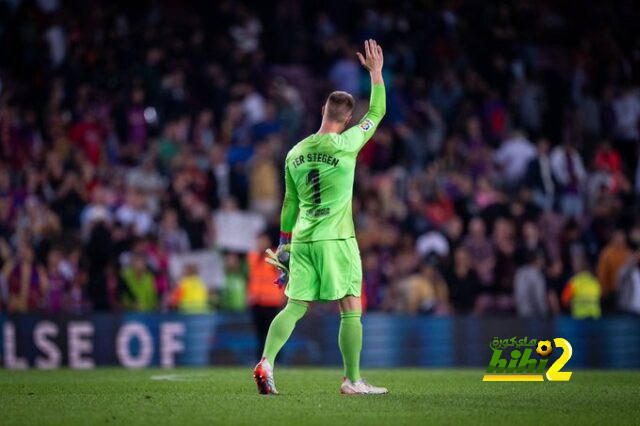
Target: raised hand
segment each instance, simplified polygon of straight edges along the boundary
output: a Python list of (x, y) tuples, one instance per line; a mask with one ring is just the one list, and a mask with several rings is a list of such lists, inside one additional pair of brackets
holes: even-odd
[(379, 46), (375, 40), (369, 39), (364, 42), (365, 52), (364, 56), (359, 52), (356, 53), (359, 60), (363, 67), (372, 73), (377, 72), (381, 72), (383, 65), (383, 52), (381, 46)]

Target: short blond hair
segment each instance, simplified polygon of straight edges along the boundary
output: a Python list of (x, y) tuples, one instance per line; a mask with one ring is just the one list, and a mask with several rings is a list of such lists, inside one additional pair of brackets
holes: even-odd
[(352, 112), (354, 107), (355, 102), (352, 95), (343, 91), (333, 91), (328, 97), (325, 106), (325, 114), (328, 119), (332, 121), (341, 123), (345, 121)]

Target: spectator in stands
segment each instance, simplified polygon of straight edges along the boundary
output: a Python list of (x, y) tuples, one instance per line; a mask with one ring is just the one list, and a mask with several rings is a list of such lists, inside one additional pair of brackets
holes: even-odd
[(182, 313), (194, 314), (199, 313), (205, 313), (209, 311), (208, 295), (208, 291), (205, 284), (199, 275), (197, 265), (193, 264), (185, 264), (183, 275), (170, 295), (169, 306), (175, 309)]
[(146, 197), (141, 191), (131, 188), (127, 192), (124, 204), (116, 210), (115, 219), (121, 224), (126, 227), (130, 227), (134, 235), (140, 237), (145, 236), (153, 230), (154, 224), (151, 212), (149, 210)]
[(477, 313), (483, 313), (493, 305), (494, 296), (495, 292), (494, 281), (495, 254), (493, 245), (486, 235), (486, 231), (485, 222), (479, 216), (471, 219), (469, 226), (469, 234), (464, 241), (462, 245), (470, 255), (473, 268), (479, 279), (478, 299), (476, 309)]
[(189, 239), (189, 245), (192, 250), (198, 250), (202, 249), (209, 243), (210, 235), (210, 225), (211, 219), (208, 214), (208, 210), (205, 203), (200, 200), (197, 195), (191, 192), (187, 192), (180, 195), (179, 213), (180, 219), (179, 224), (186, 232)]
[(98, 122), (96, 112), (93, 107), (89, 107), (82, 113), (82, 119), (72, 126), (70, 130), (70, 140), (77, 148), (81, 150), (92, 165), (96, 166), (100, 163), (105, 136), (105, 130)]
[(500, 147), (494, 154), (494, 160), (497, 164), (501, 172), (502, 177), (507, 185), (511, 187), (516, 187), (525, 175), (529, 162), (536, 157), (536, 149), (523, 133), (516, 131), (502, 143)]
[(99, 185), (94, 188), (90, 195), (90, 202), (86, 204), (80, 214), (80, 222), (82, 229), (82, 233), (83, 239), (88, 239), (94, 225), (95, 224), (101, 222), (108, 225), (112, 223), (114, 219), (110, 204), (111, 198), (111, 190), (105, 185)]
[(106, 214), (104, 219), (96, 219), (97, 221), (92, 227), (88, 241), (85, 247), (87, 276), (88, 281), (87, 286), (88, 296), (94, 310), (101, 311), (110, 309), (114, 306), (110, 306), (105, 276), (107, 267), (112, 260), (114, 245), (110, 226), (106, 223)]
[(516, 311), (520, 317), (546, 317), (549, 311), (547, 300), (547, 284), (543, 273), (544, 259), (543, 254), (538, 250), (528, 250), (525, 256), (525, 263), (517, 269), (514, 279), (514, 296)]
[[(482, 131), (482, 124), (480, 119), (476, 116), (472, 116), (466, 119), (465, 128), (466, 132), (464, 146), (459, 148), (458, 155), (463, 154), (465, 158), (465, 166), (468, 167), (472, 177), (477, 178), (481, 176), (486, 176), (492, 173), (492, 164), (490, 147), (486, 141)], [(455, 143), (456, 139), (450, 141)]]
[[(47, 181), (48, 187), (45, 191), (52, 191), (51, 197), (51, 208), (60, 219), (61, 227), (66, 230), (77, 230), (80, 226), (80, 214), (85, 206), (85, 191), (82, 187), (82, 182), (79, 177), (75, 172), (68, 172), (63, 175), (61, 170), (62, 166), (55, 155), (49, 158), (55, 158), (54, 172), (57, 176), (50, 176)], [(57, 179), (60, 179), (57, 183)]]
[(576, 319), (597, 318), (601, 317), (601, 286), (597, 279), (589, 269), (586, 256), (583, 252), (577, 251), (572, 254), (572, 268), (575, 273), (566, 284), (562, 293), (562, 302), (564, 306), (570, 306), (571, 310), (571, 316)]
[(605, 140), (599, 145), (594, 158), (595, 167), (600, 170), (608, 172), (617, 179), (622, 176), (623, 169), (622, 168), (623, 164), (619, 153), (614, 149), (609, 141)]
[(517, 266), (515, 232), (513, 222), (509, 219), (503, 218), (499, 218), (494, 222), (493, 242), (495, 253), (495, 289), (496, 293), (494, 301), (496, 308), (502, 311), (507, 311), (513, 308), (513, 281)]
[(542, 138), (537, 141), (537, 155), (530, 160), (524, 177), (524, 185), (533, 191), (533, 201), (542, 209), (547, 211), (551, 210), (554, 206), (556, 191), (556, 182), (552, 171), (549, 153), (549, 143), (547, 139)]
[(155, 310), (158, 306), (158, 298), (153, 275), (149, 270), (146, 264), (145, 258), (142, 254), (134, 253), (130, 260), (130, 265), (125, 267), (121, 270), (120, 279), (118, 290), (119, 300), (122, 307), (127, 310), (146, 312)]
[(159, 244), (168, 253), (184, 253), (190, 250), (190, 243), (187, 233), (179, 226), (177, 214), (175, 210), (171, 209), (164, 211), (158, 232)]
[(623, 312), (640, 315), (640, 227), (634, 227), (629, 234), (628, 239), (628, 244), (631, 254), (625, 264), (621, 269), (618, 275), (617, 285), (618, 289), (618, 295), (617, 300), (619, 309)]
[(47, 290), (47, 277), (46, 270), (41, 265), (37, 263), (33, 249), (28, 243), (24, 242), (19, 247), (17, 255), (14, 259), (10, 259), (4, 266), (2, 273), (3, 280), (7, 283), (8, 295), (7, 309), (9, 313), (25, 313), (42, 309), (45, 305)]
[(147, 195), (151, 200), (147, 200), (152, 204), (157, 204), (158, 200), (157, 199), (166, 187), (165, 179), (159, 174), (155, 167), (154, 157), (151, 155), (147, 155), (142, 161), (140, 166), (134, 167), (129, 171), (126, 177), (127, 186), (132, 189)]
[(230, 312), (240, 312), (245, 310), (247, 306), (247, 282), (246, 271), (240, 256), (236, 253), (227, 253), (225, 256), (225, 279), (219, 295), (219, 303), (220, 309)]
[(565, 142), (565, 143), (553, 149), (550, 156), (550, 164), (555, 178), (559, 184), (559, 198), (561, 211), (567, 216), (574, 217), (578, 217), (582, 215), (584, 211), (583, 188), (587, 176), (582, 159), (581, 155), (571, 142)]
[(446, 121), (452, 123), (456, 109), (463, 96), (463, 89), (459, 82), (455, 71), (451, 68), (446, 68), (437, 76), (429, 91), (428, 98), (430, 103), (443, 114)]
[(615, 139), (617, 149), (622, 153), (622, 157), (625, 162), (631, 163), (637, 154), (637, 146), (640, 135), (638, 124), (640, 120), (640, 99), (637, 87), (632, 84), (622, 84), (618, 94), (613, 100), (612, 106), (614, 117), (614, 123), (613, 135)]
[(71, 283), (69, 275), (65, 273), (65, 268), (63, 264), (63, 254), (57, 249), (51, 249), (48, 254), (46, 271), (47, 279), (47, 286), (45, 300), (45, 310), (50, 313), (60, 313), (66, 310), (69, 304), (68, 299), (71, 288)]
[(279, 183), (281, 171), (277, 166), (271, 153), (272, 149), (272, 142), (264, 141), (257, 146), (255, 155), (252, 161), (250, 177), (250, 192), (249, 196), (251, 209), (263, 215), (265, 219), (272, 220), (275, 214), (279, 213), (279, 204), (281, 200)]
[(449, 301), (449, 297), (447, 285), (438, 270), (439, 261), (436, 255), (430, 255), (422, 262), (418, 273), (414, 273), (407, 277), (393, 283), (385, 301), (382, 303), (385, 307), (393, 312), (415, 314), (419, 313), (441, 315), (450, 312)]
[(141, 252), (146, 256), (146, 262), (154, 277), (154, 282), (158, 299), (161, 302), (167, 299), (170, 287), (169, 266), (169, 255), (159, 243), (155, 234), (150, 234), (141, 241)]
[(597, 277), (602, 287), (603, 307), (605, 311), (610, 311), (615, 309), (618, 290), (618, 281), (621, 268), (627, 263), (631, 253), (627, 244), (627, 237), (623, 229), (616, 229), (613, 233), (609, 242), (602, 250), (599, 257), (597, 267)]
[(528, 220), (523, 223), (521, 230), (522, 235), (521, 237), (516, 255), (516, 261), (520, 264), (524, 264), (530, 262), (526, 259), (530, 259), (530, 252), (534, 251), (541, 254), (543, 258), (544, 265), (548, 265), (550, 258), (548, 251), (541, 238), (540, 234), (540, 230), (538, 226), (534, 221)]
[(449, 242), (443, 233), (437, 230), (432, 230), (418, 237), (416, 244), (416, 251), (418, 255), (425, 258), (433, 253), (443, 259), (447, 259), (450, 253), (450, 247)]
[(463, 247), (458, 247), (453, 254), (453, 260), (445, 279), (448, 286), (451, 305), (455, 313), (465, 314), (473, 311), (477, 294), (480, 289), (477, 275), (472, 267), (471, 258), (467, 250)]
[(342, 51), (341, 58), (336, 61), (331, 68), (329, 74), (329, 78), (336, 90), (346, 91), (357, 97), (361, 89), (359, 80), (360, 72), (360, 67), (353, 54), (354, 49), (353, 46), (343, 46)]
[(437, 228), (443, 227), (455, 214), (453, 202), (443, 189), (437, 189), (433, 195), (426, 200), (425, 211), (427, 218), (431, 224)]

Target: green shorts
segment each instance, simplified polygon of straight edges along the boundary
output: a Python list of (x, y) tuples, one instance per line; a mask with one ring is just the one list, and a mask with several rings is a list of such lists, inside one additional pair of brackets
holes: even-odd
[(355, 238), (340, 240), (327, 240), (311, 242), (295, 242), (291, 244), (290, 271), (289, 281), (285, 291), (286, 296), (293, 300), (312, 301), (325, 301), (338, 300), (348, 295), (359, 297), (361, 293), (362, 279), (362, 269), (359, 249)]

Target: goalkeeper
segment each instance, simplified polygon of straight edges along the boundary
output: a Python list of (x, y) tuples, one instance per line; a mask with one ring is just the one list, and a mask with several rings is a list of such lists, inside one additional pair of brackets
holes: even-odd
[(387, 389), (370, 385), (360, 376), (359, 367), (362, 344), (361, 301), (360, 297), (362, 277), (361, 262), (352, 219), (352, 197), (356, 157), (364, 145), (372, 136), (385, 113), (385, 89), (382, 76), (383, 54), (381, 47), (373, 39), (364, 43), (365, 54), (357, 53), (360, 63), (369, 71), (372, 85), (369, 110), (359, 123), (345, 131), (345, 127), (351, 119), (355, 101), (350, 94), (340, 91), (331, 93), (322, 109), (322, 123), (318, 132), (307, 137), (290, 150), (285, 160), (285, 178), (286, 190), (281, 213), (281, 229), (280, 244), (276, 252), (269, 252), (267, 261), (279, 267), (280, 275), (276, 283), (286, 287), (287, 305), (273, 320), (269, 329), (262, 358), (253, 371), (260, 394), (278, 394), (273, 379), (273, 366), (277, 354), (290, 336), (298, 320), (303, 317), (311, 301), (339, 301), (341, 316), (339, 335), (339, 345), (344, 365), (344, 377), (340, 391), (345, 394), (386, 394)]

